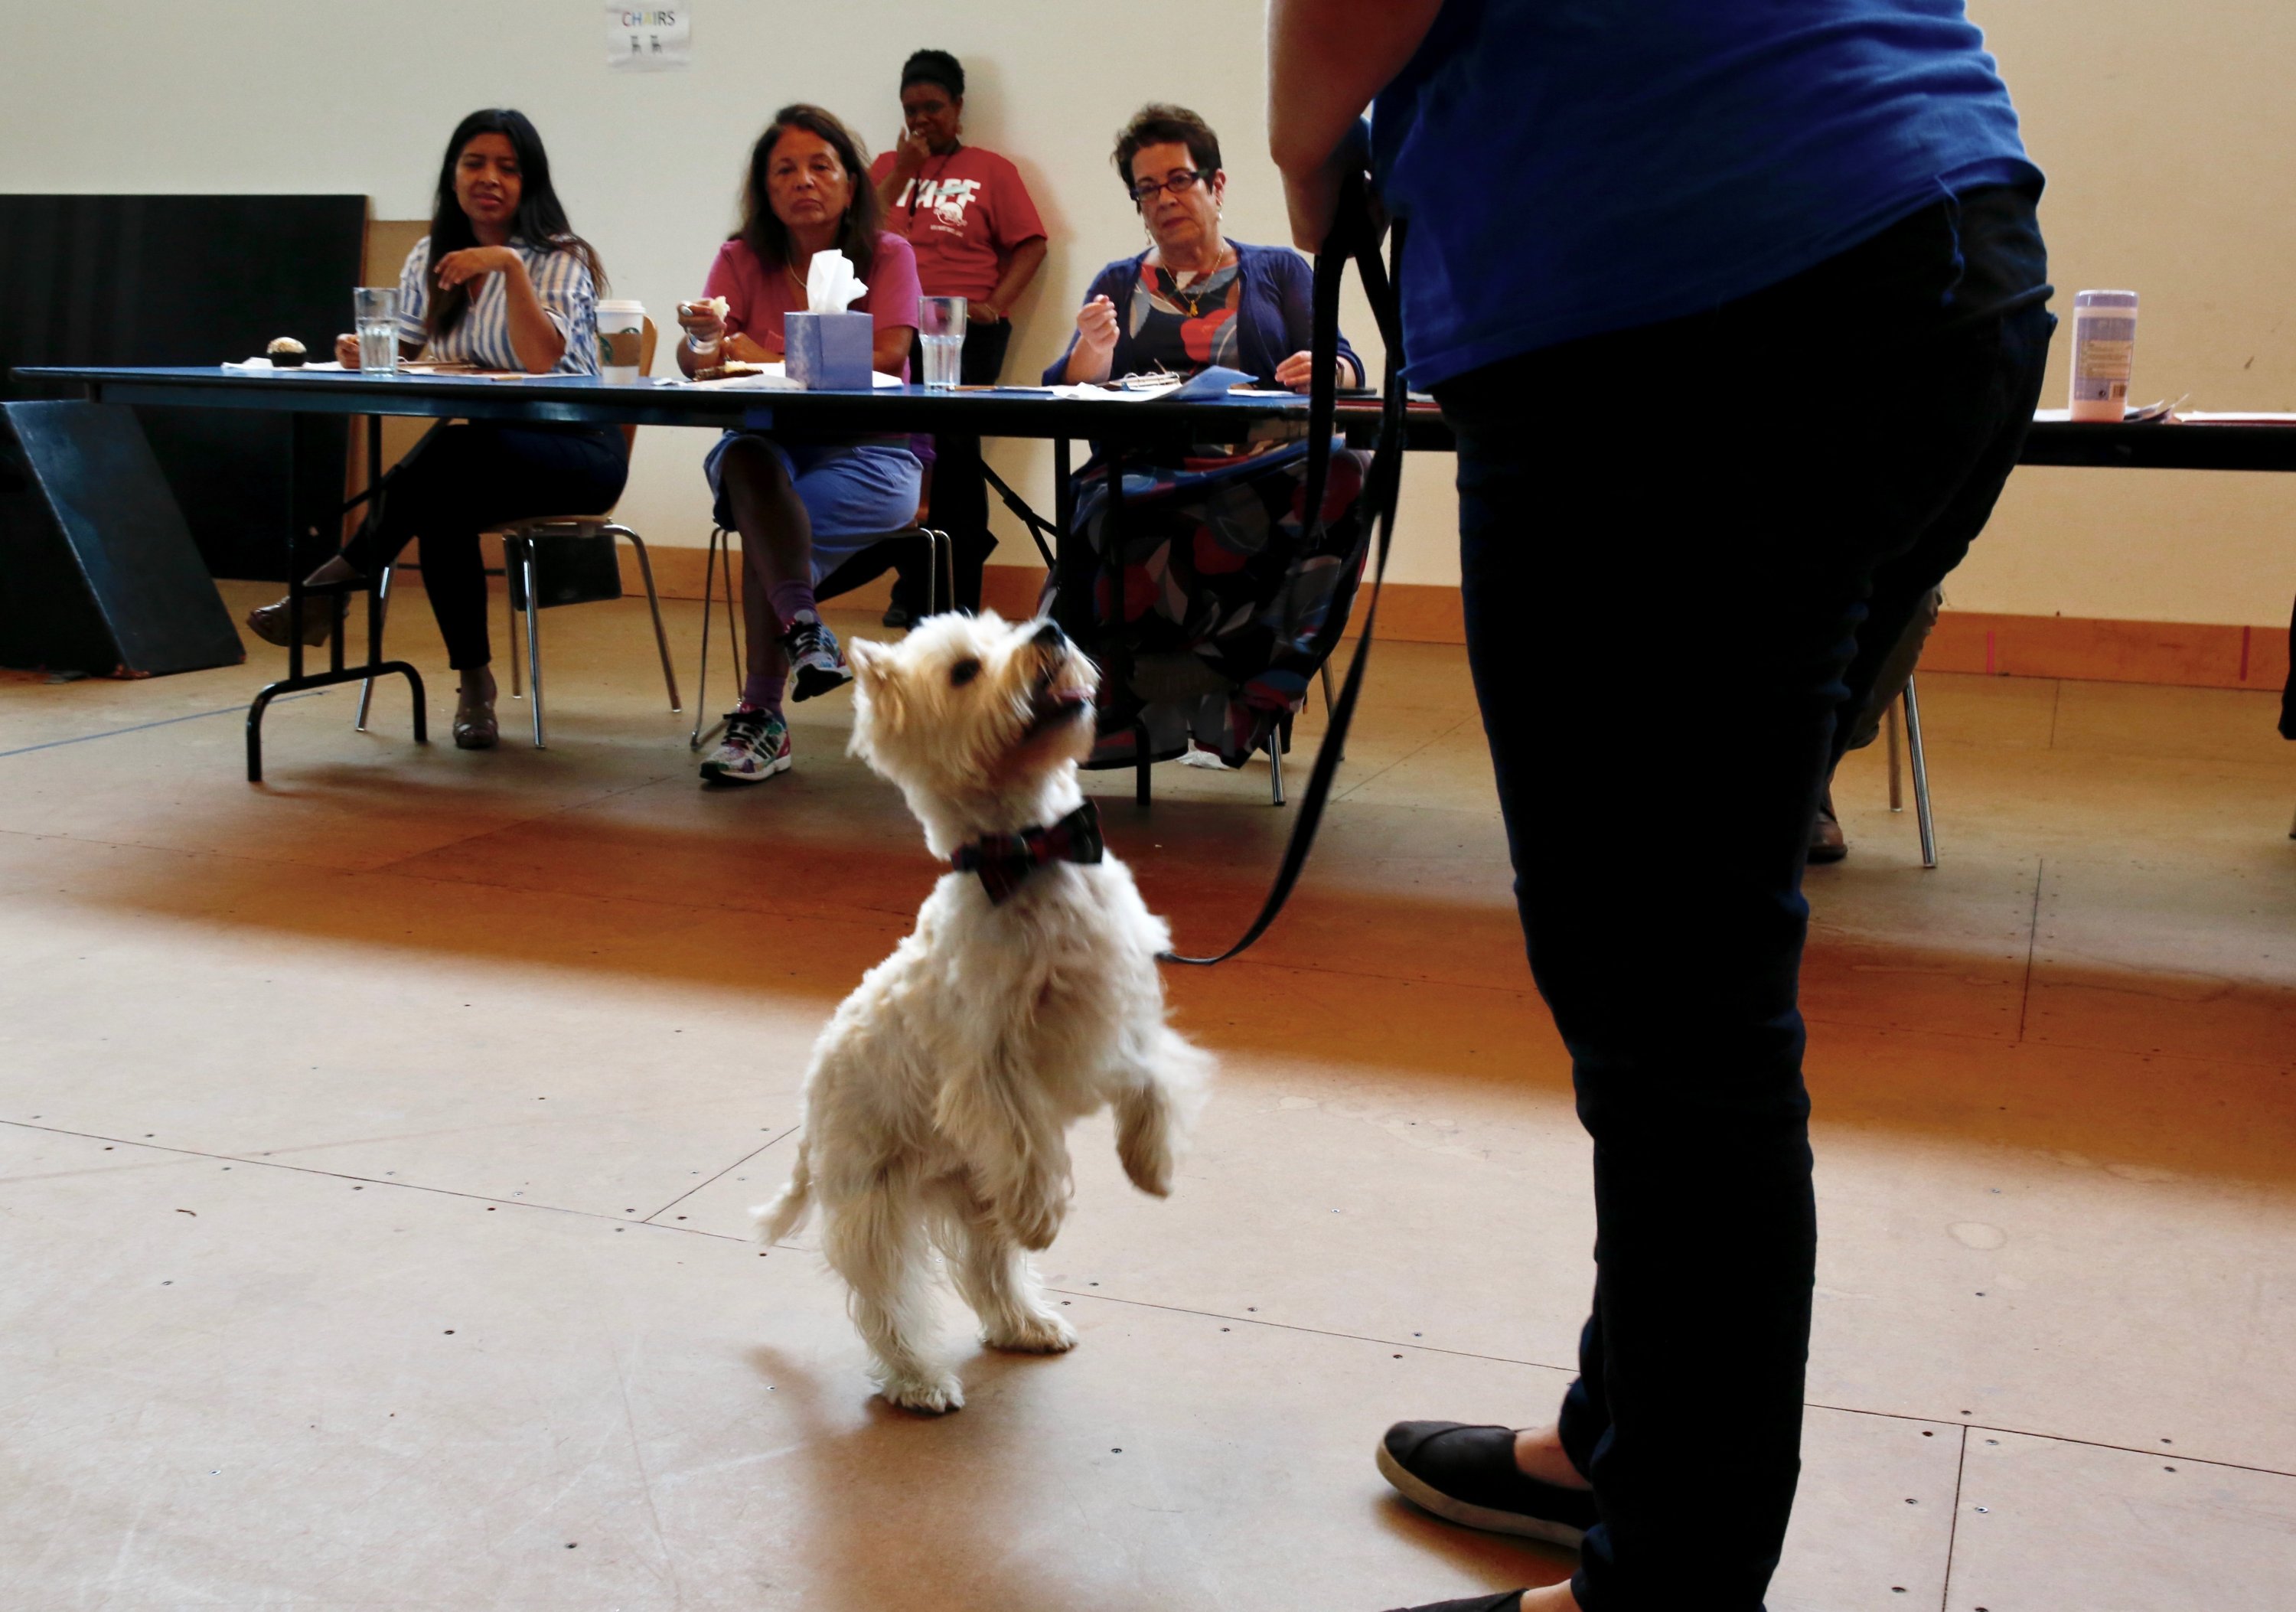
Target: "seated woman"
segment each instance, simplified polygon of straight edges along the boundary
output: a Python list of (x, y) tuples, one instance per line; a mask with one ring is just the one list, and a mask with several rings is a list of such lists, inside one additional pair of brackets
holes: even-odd
[[(850, 678), (834, 636), (818, 616), (813, 588), (848, 556), (913, 522), (921, 499), (922, 465), (906, 436), (824, 440), (744, 431), (726, 432), (704, 460), (718, 524), (742, 534), (749, 662), (740, 706), (727, 716), (725, 738), (700, 767), (705, 783), (759, 782), (788, 769), (792, 753), (782, 709), (786, 679), (797, 701), (837, 688)], [(854, 138), (835, 117), (816, 106), (784, 106), (757, 141), (749, 165), (740, 229), (718, 250), (704, 290), (729, 305), (722, 321), (706, 306), (682, 305), (679, 364), (688, 374), (726, 360), (782, 361), (784, 313), (806, 309), (808, 270), (816, 251), (842, 251), (869, 291), (853, 308), (873, 317), (873, 367), (905, 379), (921, 292), (910, 244), (881, 228), (882, 212)]]
[[(1342, 629), (1362, 564), (1355, 509), (1365, 463), (1361, 455), (1334, 453), (1324, 506), (1328, 522), (1316, 553), (1305, 552), (1300, 512), (1307, 455), (1305, 444), (1201, 444), (1152, 466), (1128, 460), (1119, 576), (1128, 580), (1122, 611), (1107, 595), (1107, 467), (1095, 462), (1078, 476), (1074, 528), (1088, 539), (1050, 584), (1049, 613), (1103, 660), (1119, 618), (1134, 672), (1128, 688), (1103, 679), (1096, 766), (1130, 761), (1142, 728), (1157, 759), (1182, 753), (1191, 737), (1233, 765), (1277, 739), (1274, 729), (1303, 702), (1308, 684)], [(1044, 373), (1046, 384), (1083, 383), (1160, 370), (1183, 375), (1216, 364), (1251, 374), (1260, 384), (1308, 391), (1312, 375), (1312, 269), (1291, 249), (1229, 242), (1219, 226), (1226, 185), (1217, 135), (1192, 111), (1152, 103), (1119, 132), (1112, 160), (1152, 238), (1147, 251), (1107, 265), (1092, 284), (1068, 350)], [(1362, 385), (1365, 367), (1342, 337), (1337, 360), (1339, 385)]]
[[(484, 110), (464, 118), (448, 142), (437, 187), (430, 232), (412, 249), (400, 275), (398, 317), (401, 354), (496, 370), (594, 374), (598, 367), (594, 301), (604, 277), (596, 252), (572, 230), (553, 186), (545, 152), (532, 122), (516, 110)], [(627, 475), (626, 438), (613, 426), (465, 424), (436, 427), (388, 476), (378, 507), (339, 555), (311, 574), (312, 584), (379, 574), (413, 538), (421, 538), (422, 582), (460, 682), (452, 736), (458, 748), (488, 749), (498, 738), (480, 533), (524, 518), (600, 514), (618, 500)], [(345, 598), (315, 600), (305, 614), (305, 641), (320, 645), (343, 621)], [(251, 612), (247, 622), (260, 638), (285, 646), (290, 629), (285, 600)], [(358, 365), (357, 337), (338, 336), (335, 355), (348, 368)]]

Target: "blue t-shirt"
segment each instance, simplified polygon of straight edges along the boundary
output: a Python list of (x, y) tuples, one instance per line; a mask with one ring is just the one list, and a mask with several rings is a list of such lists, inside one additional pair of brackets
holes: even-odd
[(2007, 91), (1961, 0), (1448, 0), (1418, 53), (1374, 104), (1372, 136), (1381, 192), (1391, 210), (1411, 220), (1404, 271), (1404, 318), (1410, 381), (1421, 388), (1544, 346), (1711, 309), (1817, 265), (1939, 198), (1988, 183), (2038, 185)]

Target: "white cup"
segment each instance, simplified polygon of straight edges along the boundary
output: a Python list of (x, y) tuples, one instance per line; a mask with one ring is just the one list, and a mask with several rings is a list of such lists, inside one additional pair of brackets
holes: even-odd
[(642, 377), (641, 358), (644, 319), (644, 303), (635, 300), (605, 300), (596, 304), (596, 325), (601, 380), (609, 384), (636, 384)]

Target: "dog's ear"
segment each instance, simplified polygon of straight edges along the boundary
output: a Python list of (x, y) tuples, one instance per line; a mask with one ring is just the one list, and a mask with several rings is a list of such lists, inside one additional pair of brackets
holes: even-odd
[(846, 645), (847, 662), (855, 674), (856, 721), (848, 744), (848, 753), (866, 761), (873, 760), (872, 736), (896, 733), (902, 725), (904, 707), (902, 683), (892, 670), (895, 652), (888, 646), (856, 638)]

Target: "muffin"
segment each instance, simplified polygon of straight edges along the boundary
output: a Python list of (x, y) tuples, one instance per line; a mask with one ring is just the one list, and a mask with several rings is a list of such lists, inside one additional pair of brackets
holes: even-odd
[(306, 360), (307, 350), (301, 342), (291, 337), (283, 337), (273, 340), (267, 346), (266, 354), (275, 367), (291, 368), (302, 366)]

